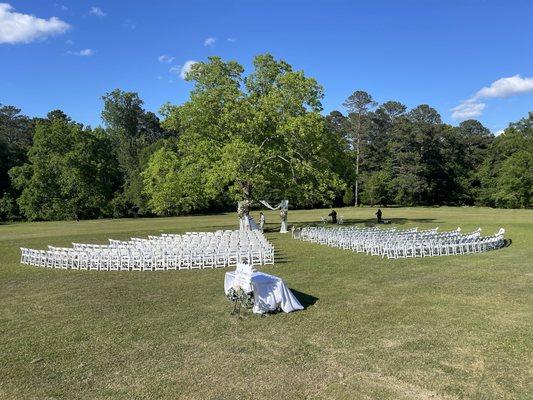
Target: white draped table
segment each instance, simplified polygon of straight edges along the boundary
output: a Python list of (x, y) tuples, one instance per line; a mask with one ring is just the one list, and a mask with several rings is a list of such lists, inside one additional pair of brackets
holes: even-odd
[[(288, 313), (294, 311), (303, 309), (303, 307), (285, 284), (281, 278), (261, 272), (256, 271), (251, 274), (251, 284), (243, 289), (248, 292), (253, 290), (254, 298), (254, 303), (253, 312), (257, 314), (261, 314), (281, 308), (284, 312)], [(232, 287), (235, 279), (235, 271), (226, 272), (224, 285), (226, 295)]]

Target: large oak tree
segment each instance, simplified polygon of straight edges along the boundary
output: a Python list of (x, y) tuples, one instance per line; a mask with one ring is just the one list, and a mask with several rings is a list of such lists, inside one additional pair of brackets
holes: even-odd
[[(329, 204), (344, 187), (333, 167), (333, 160), (344, 155), (340, 142), (326, 130), (325, 118), (320, 114), (323, 89), (314, 79), (305, 76), (302, 71), (294, 71), (290, 65), (265, 53), (253, 59), (254, 71), (245, 77), (243, 67), (234, 61), (226, 62), (217, 57), (211, 57), (207, 62), (195, 64), (186, 78), (195, 85), (187, 102), (181, 106), (166, 108), (167, 118), (164, 124), (172, 120), (172, 130), (180, 132), (179, 144), (176, 149), (167, 148), (154, 155), (143, 175), (151, 208), (161, 214), (184, 211), (205, 206), (205, 201), (225, 198), (229, 201), (261, 199), (279, 200), (286, 198), (300, 206)], [(168, 191), (169, 186), (175, 189), (164, 198), (156, 194), (163, 188)], [(180, 210), (178, 206), (186, 200), (186, 209)], [(168, 151), (175, 152), (176, 157), (169, 157)], [(163, 157), (165, 151), (168, 157)]]

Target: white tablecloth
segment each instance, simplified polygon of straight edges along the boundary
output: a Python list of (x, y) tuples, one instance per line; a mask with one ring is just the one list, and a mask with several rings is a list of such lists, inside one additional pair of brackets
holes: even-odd
[[(280, 308), (287, 313), (298, 310), (302, 310), (303, 307), (285, 284), (281, 278), (261, 272), (253, 272), (251, 280), (251, 287), (244, 289), (253, 290), (254, 296), (254, 302), (253, 313), (260, 314)], [(233, 285), (235, 277), (235, 271), (226, 272), (224, 284), (224, 288), (226, 295)]]

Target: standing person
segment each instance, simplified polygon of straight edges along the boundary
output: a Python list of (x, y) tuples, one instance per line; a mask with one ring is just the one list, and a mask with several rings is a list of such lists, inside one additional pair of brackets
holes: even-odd
[(377, 221), (378, 223), (382, 223), (382, 213), (381, 209), (378, 208), (377, 212), (375, 214), (377, 217)]
[(332, 223), (335, 224), (337, 223), (337, 214), (335, 210), (331, 210), (333, 211), (327, 216), (330, 216), (332, 220)]
[(260, 219), (259, 217), (260, 227), (262, 232), (264, 231), (264, 227), (266, 219), (264, 214), (262, 213), (264, 212), (260, 212)]

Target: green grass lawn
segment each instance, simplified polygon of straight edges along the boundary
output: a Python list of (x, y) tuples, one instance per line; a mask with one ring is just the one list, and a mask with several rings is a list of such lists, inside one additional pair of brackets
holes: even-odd
[[(105, 243), (108, 238), (123, 239), (167, 232), (201, 231), (237, 227), (236, 214), (172, 218), (135, 219), (34, 223), (0, 225), (0, 399), (299, 399), (308, 398), (357, 399), (531, 399), (533, 375), (533, 211), (474, 208), (385, 208), (383, 217), (402, 227), (453, 229), (460, 225), (465, 232), (481, 226), (485, 235), (504, 227), (511, 246), (483, 254), (417, 259), (389, 260), (290, 239), (290, 234), (268, 233), (269, 239), (275, 244), (279, 263), (261, 269), (279, 276), (308, 304), (305, 311), (239, 320), (229, 315), (232, 307), (223, 294), (224, 270), (204, 270), (156, 272), (103, 272), (48, 270), (19, 264), (19, 246), (45, 248), (48, 244), (62, 246), (72, 242)], [(346, 208), (336, 211), (351, 223), (368, 224), (375, 210)], [(289, 223), (303, 224), (319, 220), (328, 210), (290, 211)], [(267, 222), (278, 222), (275, 212), (266, 212)]]

